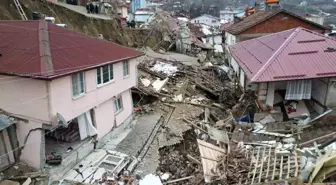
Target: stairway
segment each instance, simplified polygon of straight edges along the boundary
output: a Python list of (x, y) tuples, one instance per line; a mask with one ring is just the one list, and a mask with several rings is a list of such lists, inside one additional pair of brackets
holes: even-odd
[(16, 6), (16, 7), (18, 10), (23, 21), (24, 20), (28, 20), (25, 13), (22, 8), (21, 4), (20, 4), (19, 0), (13, 0)]

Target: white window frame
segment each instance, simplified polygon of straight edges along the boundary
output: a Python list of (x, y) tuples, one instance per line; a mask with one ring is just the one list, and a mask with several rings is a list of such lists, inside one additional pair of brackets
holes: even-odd
[(123, 110), (123, 105), (122, 96), (117, 96), (113, 101), (114, 107), (113, 105), (114, 109), (114, 113), (117, 114)]
[(129, 70), (130, 72), (129, 68), (130, 69), (129, 65), (129, 61), (127, 60), (125, 61), (123, 61), (123, 74), (124, 78), (129, 76)]
[[(80, 72), (75, 74), (74, 73), (71, 77), (72, 85), (72, 96), (73, 98), (77, 98), (83, 96), (85, 93), (85, 76), (84, 72)], [(75, 92), (75, 87), (79, 89), (76, 90), (79, 92)], [(82, 82), (81, 80), (80, 75), (82, 75)]]
[[(114, 76), (114, 68), (113, 64), (107, 64), (109, 65), (105, 65), (97, 68), (96, 75), (96, 82), (98, 87), (100, 87), (115, 81)], [(104, 82), (104, 70), (103, 70), (106, 66), (108, 69), (108, 81)], [(100, 84), (99, 82), (100, 80)]]

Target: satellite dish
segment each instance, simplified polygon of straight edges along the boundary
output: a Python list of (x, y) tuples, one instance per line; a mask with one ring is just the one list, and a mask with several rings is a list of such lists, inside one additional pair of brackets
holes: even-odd
[(69, 124), (65, 119), (60, 113), (58, 113), (56, 114), (58, 121), (59, 125), (65, 128), (67, 128)]

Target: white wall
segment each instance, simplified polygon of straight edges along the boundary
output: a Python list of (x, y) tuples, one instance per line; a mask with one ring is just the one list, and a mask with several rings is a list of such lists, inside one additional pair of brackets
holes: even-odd
[(232, 56), (231, 59), (231, 63), (230, 64), (232, 68), (233, 68), (235, 73), (239, 74), (239, 68), (240, 68), (238, 64)]
[(326, 101), (326, 106), (329, 107), (335, 107), (336, 105), (336, 78), (331, 78), (329, 81), (328, 87), (329, 85), (328, 93)]
[(243, 70), (241, 68), (240, 70), (240, 75), (239, 80), (240, 84), (243, 89), (244, 91), (245, 89), (245, 74)]
[(315, 23), (322, 25), (324, 24), (324, 18), (321, 16), (317, 16), (319, 17), (312, 16), (314, 17), (307, 17), (305, 18)]
[(220, 27), (221, 25), (219, 19), (217, 19), (204, 15), (197, 17), (189, 21), (192, 23), (199, 24), (203, 24), (216, 27)]
[(222, 37), (221, 35), (218, 35), (214, 36), (206, 37), (202, 38), (203, 42), (205, 40), (206, 42), (204, 43), (208, 44), (213, 45), (211, 46), (216, 45), (221, 45), (222, 43)]
[(232, 45), (236, 44), (237, 40), (235, 35), (229, 34), (231, 33), (226, 32), (225, 35), (226, 41), (225, 39), (225, 44), (229, 46)]
[(234, 13), (220, 13), (220, 19), (223, 20), (228, 21), (229, 22), (234, 20)]
[(267, 90), (266, 105), (271, 106), (269, 107), (273, 107), (274, 100), (274, 96), (275, 84), (273, 81), (272, 83), (268, 83)]
[(134, 18), (135, 22), (149, 22), (150, 20), (150, 16), (151, 18), (152, 14), (135, 14)]

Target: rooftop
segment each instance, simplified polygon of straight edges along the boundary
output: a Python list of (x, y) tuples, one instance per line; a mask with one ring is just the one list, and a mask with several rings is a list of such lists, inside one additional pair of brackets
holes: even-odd
[(208, 17), (212, 19), (220, 20), (220, 18), (207, 14), (204, 14), (195, 18), (192, 19), (196, 19), (200, 17), (204, 16)]
[(336, 53), (336, 40), (318, 33), (302, 28), (297, 28), (285, 31), (254, 39), (238, 43), (230, 47), (229, 48), (234, 58), (241, 67), (249, 79), (253, 82), (261, 82), (280, 81), (319, 78), (326, 77), (336, 77), (336, 67), (335, 63)]
[(262, 10), (258, 11), (255, 13), (232, 25), (226, 28), (226, 31), (234, 35), (240, 34), (242, 32), (264, 21), (280, 13), (285, 13), (293, 16), (297, 18), (321, 28), (321, 29), (330, 30), (330, 28), (313, 22), (306, 19), (300, 16), (286, 10), (282, 9), (278, 10)]
[(133, 49), (122, 46), (117, 44), (92, 37), (43, 21), (33, 21), (0, 21), (0, 52), (3, 54), (0, 57), (0, 74), (4, 74), (22, 76), (44, 79), (50, 79), (84, 70), (90, 69), (107, 64), (138, 57), (144, 54)]

